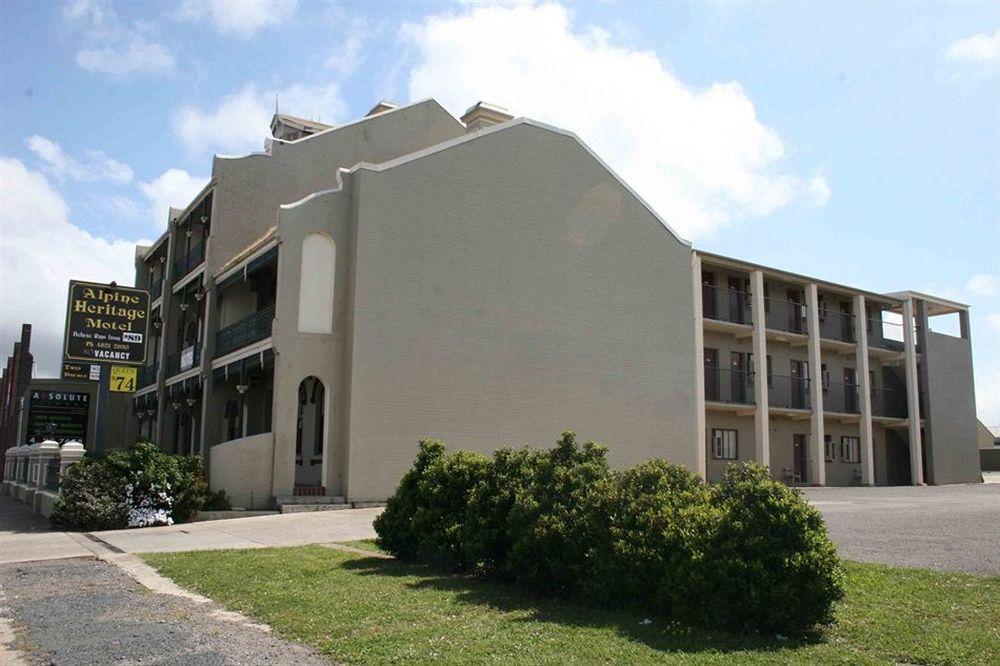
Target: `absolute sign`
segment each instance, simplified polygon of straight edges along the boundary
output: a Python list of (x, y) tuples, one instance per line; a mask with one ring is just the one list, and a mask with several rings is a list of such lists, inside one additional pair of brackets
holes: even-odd
[(27, 436), (38, 441), (46, 439), (53, 439), (60, 442), (75, 440), (85, 444), (90, 396), (86, 393), (60, 391), (32, 390), (29, 395)]
[(75, 281), (71, 281), (70, 285), (65, 338), (64, 358), (68, 360), (99, 362), (112, 362), (122, 365), (140, 365), (145, 361), (148, 332), (149, 295), (147, 291), (134, 288)]

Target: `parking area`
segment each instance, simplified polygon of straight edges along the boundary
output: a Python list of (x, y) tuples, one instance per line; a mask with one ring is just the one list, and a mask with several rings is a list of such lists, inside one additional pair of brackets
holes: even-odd
[(835, 488), (808, 488), (802, 490), (807, 499), (823, 513), (831, 536), (837, 545), (842, 557), (853, 560), (976, 574), (1000, 575), (1000, 484), (985, 484), (914, 487)]

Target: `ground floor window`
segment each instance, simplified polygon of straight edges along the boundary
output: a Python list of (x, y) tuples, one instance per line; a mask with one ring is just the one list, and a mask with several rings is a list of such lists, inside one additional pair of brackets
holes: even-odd
[(824, 435), (824, 440), (825, 460), (828, 462), (833, 462), (836, 458), (836, 454), (835, 445), (830, 435)]
[(856, 463), (860, 462), (860, 441), (858, 437), (851, 437), (845, 436), (841, 438), (841, 457), (844, 462), (852, 463)]
[(731, 429), (718, 429), (712, 428), (713, 458), (723, 460), (734, 460), (738, 459), (738, 431)]

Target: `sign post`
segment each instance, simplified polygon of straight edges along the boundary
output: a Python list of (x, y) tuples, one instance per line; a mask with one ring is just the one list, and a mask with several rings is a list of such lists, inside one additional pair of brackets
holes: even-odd
[(104, 284), (71, 280), (69, 286), (69, 293), (64, 344), (64, 374), (82, 373), (82, 368), (67, 367), (86, 363), (88, 379), (98, 381), (95, 452), (102, 452), (106, 447), (106, 431), (109, 394), (117, 377), (113, 390), (125, 392), (135, 390), (135, 368), (146, 361), (150, 300), (148, 291), (129, 287), (120, 287), (116, 283)]

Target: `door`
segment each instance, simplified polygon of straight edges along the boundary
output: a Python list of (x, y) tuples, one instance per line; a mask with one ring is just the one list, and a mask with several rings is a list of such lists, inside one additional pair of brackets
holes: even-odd
[(840, 329), (841, 340), (849, 342), (853, 342), (854, 338), (853, 331), (851, 308), (850, 304), (845, 302), (840, 302), (841, 324), (841, 331)]
[(746, 404), (746, 364), (745, 355), (740, 352), (731, 352), (730, 357), (730, 388), (731, 402), (742, 404)]
[(801, 304), (801, 297), (798, 291), (790, 288), (787, 292), (787, 299), (789, 302), (789, 310), (788, 314), (789, 318), (789, 326), (788, 330), (791, 332), (801, 333), (804, 329), (803, 325), (804, 317)]
[(854, 413), (859, 411), (858, 400), (856, 371), (852, 368), (844, 368), (844, 401), (846, 413)]
[(793, 470), (795, 483), (807, 483), (806, 472), (807, 467), (806, 462), (806, 434), (793, 434)]
[(719, 401), (718, 349), (707, 348), (704, 350), (705, 378), (705, 398), (709, 401)]
[(792, 360), (790, 364), (790, 407), (798, 409), (805, 409), (807, 405), (805, 388), (807, 383), (808, 375), (808, 369), (805, 361)]
[(715, 277), (713, 273), (709, 272), (702, 272), (702, 283), (703, 313), (705, 317), (713, 319), (717, 318), (716, 300)]
[(737, 323), (745, 323), (745, 304), (746, 302), (743, 279), (735, 277), (728, 277), (728, 309), (729, 321)]

